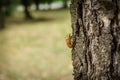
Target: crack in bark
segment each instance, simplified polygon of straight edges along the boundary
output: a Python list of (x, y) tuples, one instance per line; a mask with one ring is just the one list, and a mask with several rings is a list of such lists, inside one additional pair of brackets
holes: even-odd
[[(74, 69), (74, 79), (77, 80), (118, 80), (116, 79), (119, 78), (120, 78), (120, 74), (119, 76), (120, 71), (116, 71), (115, 69), (119, 70), (119, 67), (116, 67), (120, 65), (118, 60), (120, 59), (120, 43), (119, 31), (120, 26), (118, 20), (118, 10), (119, 5), (118, 4), (118, 0), (114, 0), (114, 3), (113, 3), (109, 0), (72, 0), (73, 4), (75, 8), (75, 12), (70, 13), (72, 14), (74, 13), (74, 15), (72, 15), (73, 35), (74, 42), (74, 46), (72, 50), (72, 56), (75, 57), (71, 60), (76, 63), (73, 65)], [(108, 4), (112, 6), (112, 8), (109, 7)], [(113, 8), (116, 4), (116, 9)], [(114, 15), (113, 15), (114, 9), (115, 11)], [(114, 62), (117, 61), (117, 64)], [(87, 7), (89, 8), (84, 8)], [(117, 56), (118, 54), (119, 56)], [(114, 16), (115, 15), (117, 16)]]
[[(115, 71), (115, 68), (114, 68), (115, 65), (114, 64), (115, 61), (114, 60), (115, 60), (115, 54), (118, 53), (118, 41), (117, 40), (118, 38), (117, 38), (117, 35), (115, 34), (117, 31), (116, 29), (117, 29), (119, 24), (118, 24), (119, 22), (118, 22), (118, 15), (119, 15), (119, 11), (118, 11), (119, 10), (118, 1), (116, 0), (113, 1), (116, 6), (115, 6), (116, 7), (115, 13), (114, 13), (115, 17), (111, 20), (111, 24), (110, 25), (111, 25), (111, 34), (113, 36), (113, 41), (112, 41), (114, 46), (113, 46), (113, 49), (111, 50), (111, 65), (110, 65), (110, 68), (111, 68), (111, 76), (115, 79), (119, 78), (119, 76), (117, 77), (115, 75), (120, 74), (118, 72), (114, 72)], [(114, 25), (117, 25), (114, 27)], [(112, 26), (113, 26), (113, 27)], [(114, 75), (113, 75), (114, 74)]]

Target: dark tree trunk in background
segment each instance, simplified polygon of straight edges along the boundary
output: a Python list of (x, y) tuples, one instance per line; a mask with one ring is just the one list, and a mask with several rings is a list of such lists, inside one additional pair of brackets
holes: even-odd
[(68, 7), (67, 4), (67, 0), (63, 0), (63, 8), (67, 8)]
[(5, 27), (6, 18), (8, 18), (11, 14), (11, 10), (12, 0), (0, 0), (0, 29), (4, 29)]
[(4, 6), (5, 12), (5, 16), (8, 17), (11, 15), (12, 7), (10, 7), (14, 4), (11, 3), (13, 3), (12, 0), (4, 0), (5, 2)]
[(32, 19), (32, 17), (29, 10), (30, 4), (30, 0), (22, 0), (22, 4), (24, 7), (25, 17), (28, 19)]
[(71, 13), (72, 19), (73, 37), (73, 43), (72, 56), (74, 72), (74, 80), (120, 80), (120, 0), (72, 0), (71, 3)]
[(0, 29), (3, 29), (5, 26), (5, 14), (2, 6), (0, 4)]
[(39, 4), (40, 0), (34, 0), (36, 6), (36, 10), (39, 10)]

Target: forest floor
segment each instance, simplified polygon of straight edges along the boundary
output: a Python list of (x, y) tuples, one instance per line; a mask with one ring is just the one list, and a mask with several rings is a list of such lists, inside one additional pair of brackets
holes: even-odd
[(69, 33), (71, 33), (71, 25), (70, 14), (69, 10), (54, 10), (52, 11), (32, 11), (32, 14), (34, 18), (33, 20), (24, 20), (22, 12), (16, 12), (14, 16), (10, 17), (7, 21), (7, 26), (4, 30), (0, 31), (0, 80), (73, 80), (72, 73), (72, 69), (71, 50), (66, 46), (65, 39), (65, 35)]

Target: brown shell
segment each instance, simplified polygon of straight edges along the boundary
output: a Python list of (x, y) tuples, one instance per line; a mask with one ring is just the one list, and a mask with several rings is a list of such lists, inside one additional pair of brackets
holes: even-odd
[(71, 34), (68, 34), (66, 37), (66, 43), (69, 48), (72, 48), (73, 47), (72, 38)]

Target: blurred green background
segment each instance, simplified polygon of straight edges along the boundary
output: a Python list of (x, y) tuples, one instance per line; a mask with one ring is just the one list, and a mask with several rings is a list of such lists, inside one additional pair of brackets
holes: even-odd
[(0, 80), (73, 80), (72, 74), (72, 70), (71, 51), (66, 45), (65, 40), (65, 35), (72, 32), (71, 31), (71, 25), (70, 20), (71, 22), (70, 15), (69, 7), (70, 1), (68, 0), (0, 0)]

